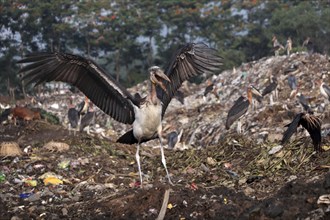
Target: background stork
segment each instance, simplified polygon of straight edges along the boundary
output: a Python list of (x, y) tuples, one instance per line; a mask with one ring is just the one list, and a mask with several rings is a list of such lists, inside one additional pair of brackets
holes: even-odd
[(132, 144), (137, 143), (136, 159), (137, 161), (141, 185), (142, 187), (142, 176), (139, 153), (140, 143), (155, 138), (159, 138), (162, 162), (167, 175), (168, 181), (172, 184), (167, 168), (161, 138), (162, 126), (161, 121), (165, 113), (166, 109), (175, 93), (184, 81), (193, 76), (208, 73), (219, 73), (222, 59), (219, 55), (217, 51), (208, 47), (202, 43), (189, 43), (177, 50), (164, 71), (160, 67), (154, 66), (149, 69), (151, 86), (149, 95), (138, 100), (113, 78), (94, 62), (81, 56), (58, 52), (52, 53), (42, 53), (32, 54), (18, 62), (21, 63), (31, 63), (23, 68), (19, 72), (27, 84), (34, 82), (38, 85), (43, 82), (56, 81), (68, 82), (77, 87), (98, 107), (117, 121), (127, 124), (133, 124), (133, 128), (118, 139), (117, 141), (121, 143)]
[(219, 99), (220, 99), (219, 95), (218, 94), (217, 87), (211, 79), (210, 78), (207, 82), (207, 86), (204, 91), (203, 95), (203, 99), (205, 103), (207, 100), (206, 98), (209, 93), (213, 93), (216, 98)]
[[(271, 106), (275, 103), (274, 102), (273, 100), (278, 98), (278, 94), (277, 89), (278, 83), (276, 78), (274, 77), (272, 77), (272, 81), (265, 87), (262, 93), (262, 96), (264, 96), (270, 93), (270, 104)], [(273, 97), (273, 92), (274, 93), (274, 99)]]
[(273, 44), (273, 48), (275, 52), (275, 56), (278, 56), (280, 51), (280, 50), (284, 50), (286, 48), (281, 44), (279, 43), (276, 36), (274, 35), (272, 39)]
[(232, 107), (230, 109), (227, 116), (226, 123), (226, 129), (228, 130), (233, 123), (238, 119), (237, 128), (237, 133), (242, 133), (242, 126), (241, 119), (246, 113), (247, 112), (250, 105), (251, 103), (252, 105), (253, 93), (253, 86), (249, 86), (247, 90), (247, 97), (243, 96), (240, 96), (236, 101)]
[(74, 135), (76, 135), (76, 131), (79, 123), (79, 111), (78, 111), (73, 103), (72, 97), (71, 99), (70, 97), (70, 102), (68, 112), (69, 128), (69, 133), (70, 135), (72, 128), (74, 131)]

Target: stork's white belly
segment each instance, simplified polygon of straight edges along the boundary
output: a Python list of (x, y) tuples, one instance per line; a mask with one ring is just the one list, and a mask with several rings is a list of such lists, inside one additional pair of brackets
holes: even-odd
[(150, 103), (149, 104), (141, 106), (141, 108), (134, 106), (135, 120), (133, 123), (133, 133), (135, 137), (135, 138), (139, 139), (141, 138), (145, 139), (146, 138), (150, 138), (161, 131), (162, 128), (161, 121), (162, 105), (154, 105)]

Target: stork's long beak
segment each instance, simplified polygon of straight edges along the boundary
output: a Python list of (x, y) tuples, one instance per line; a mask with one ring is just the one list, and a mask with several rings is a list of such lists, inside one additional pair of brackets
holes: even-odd
[(257, 89), (252, 86), (250, 86), (250, 87), (252, 94), (253, 94), (258, 97), (262, 97), (262, 95)]
[(161, 69), (157, 69), (157, 70), (153, 72), (155, 73), (151, 75), (151, 81), (156, 84), (159, 85), (168, 95), (168, 92), (165, 85), (162, 80), (167, 80), (165, 81), (171, 82), (171, 81), (168, 77)]

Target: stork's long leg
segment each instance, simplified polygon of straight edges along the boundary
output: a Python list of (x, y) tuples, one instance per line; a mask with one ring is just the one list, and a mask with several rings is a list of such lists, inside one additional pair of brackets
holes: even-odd
[(241, 125), (242, 127), (241, 119), (239, 119), (237, 123), (237, 132), (239, 135), (242, 131)]
[(270, 97), (270, 106), (273, 106), (274, 104), (273, 98), (273, 94), (271, 92)]
[(142, 179), (142, 175), (140, 161), (139, 151), (140, 149), (140, 141), (137, 145), (137, 149), (136, 153), (135, 157), (136, 155), (136, 159), (138, 166), (139, 173), (141, 188), (142, 186), (142, 182), (143, 184)]
[(81, 122), (82, 118), (82, 116), (83, 115), (79, 114), (79, 120), (78, 125), (76, 129), (76, 130), (80, 131)]
[(164, 151), (162, 143), (161, 136), (159, 136), (160, 145), (161, 155), (161, 160), (166, 172), (168, 180), (171, 185), (174, 185), (171, 180), (170, 177), (166, 164), (166, 160), (165, 158)]
[(274, 100), (277, 101), (278, 101), (278, 92), (277, 88), (275, 88), (274, 93)]

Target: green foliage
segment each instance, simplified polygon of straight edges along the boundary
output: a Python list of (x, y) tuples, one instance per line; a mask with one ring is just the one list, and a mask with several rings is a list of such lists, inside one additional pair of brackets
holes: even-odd
[(43, 119), (49, 123), (54, 124), (58, 124), (56, 125), (60, 124), (60, 122), (59, 118), (55, 115), (42, 109), (40, 109), (40, 114), (42, 119)]
[(0, 93), (6, 93), (8, 80), (14, 84), (19, 82), (16, 76), (18, 67), (14, 62), (26, 53), (38, 51), (63, 51), (76, 53), (94, 59), (118, 80), (125, 85), (130, 86), (145, 79), (148, 67), (152, 65), (166, 66), (168, 60), (179, 45), (189, 42), (203, 42), (218, 49), (224, 58), (224, 69), (231, 68), (245, 62), (261, 58), (265, 56), (273, 55), (271, 38), (275, 34), (280, 42), (285, 45), (287, 38), (291, 37), (293, 41), (293, 51), (302, 51), (301, 44), (309, 36), (316, 46), (316, 51), (329, 53), (330, 46), (330, 5), (328, 1), (289, 1), (285, 0), (269, 1), (253, 0), (249, 1), (227, 0), (218, 1), (202, 0), (192, 0), (188, 1), (174, 0), (159, 1), (143, 0), (139, 1), (131, 0), (120, 1), (116, 0), (85, 1), (69, 0), (47, 1), (31, 0), (0, 1), (0, 58)]

